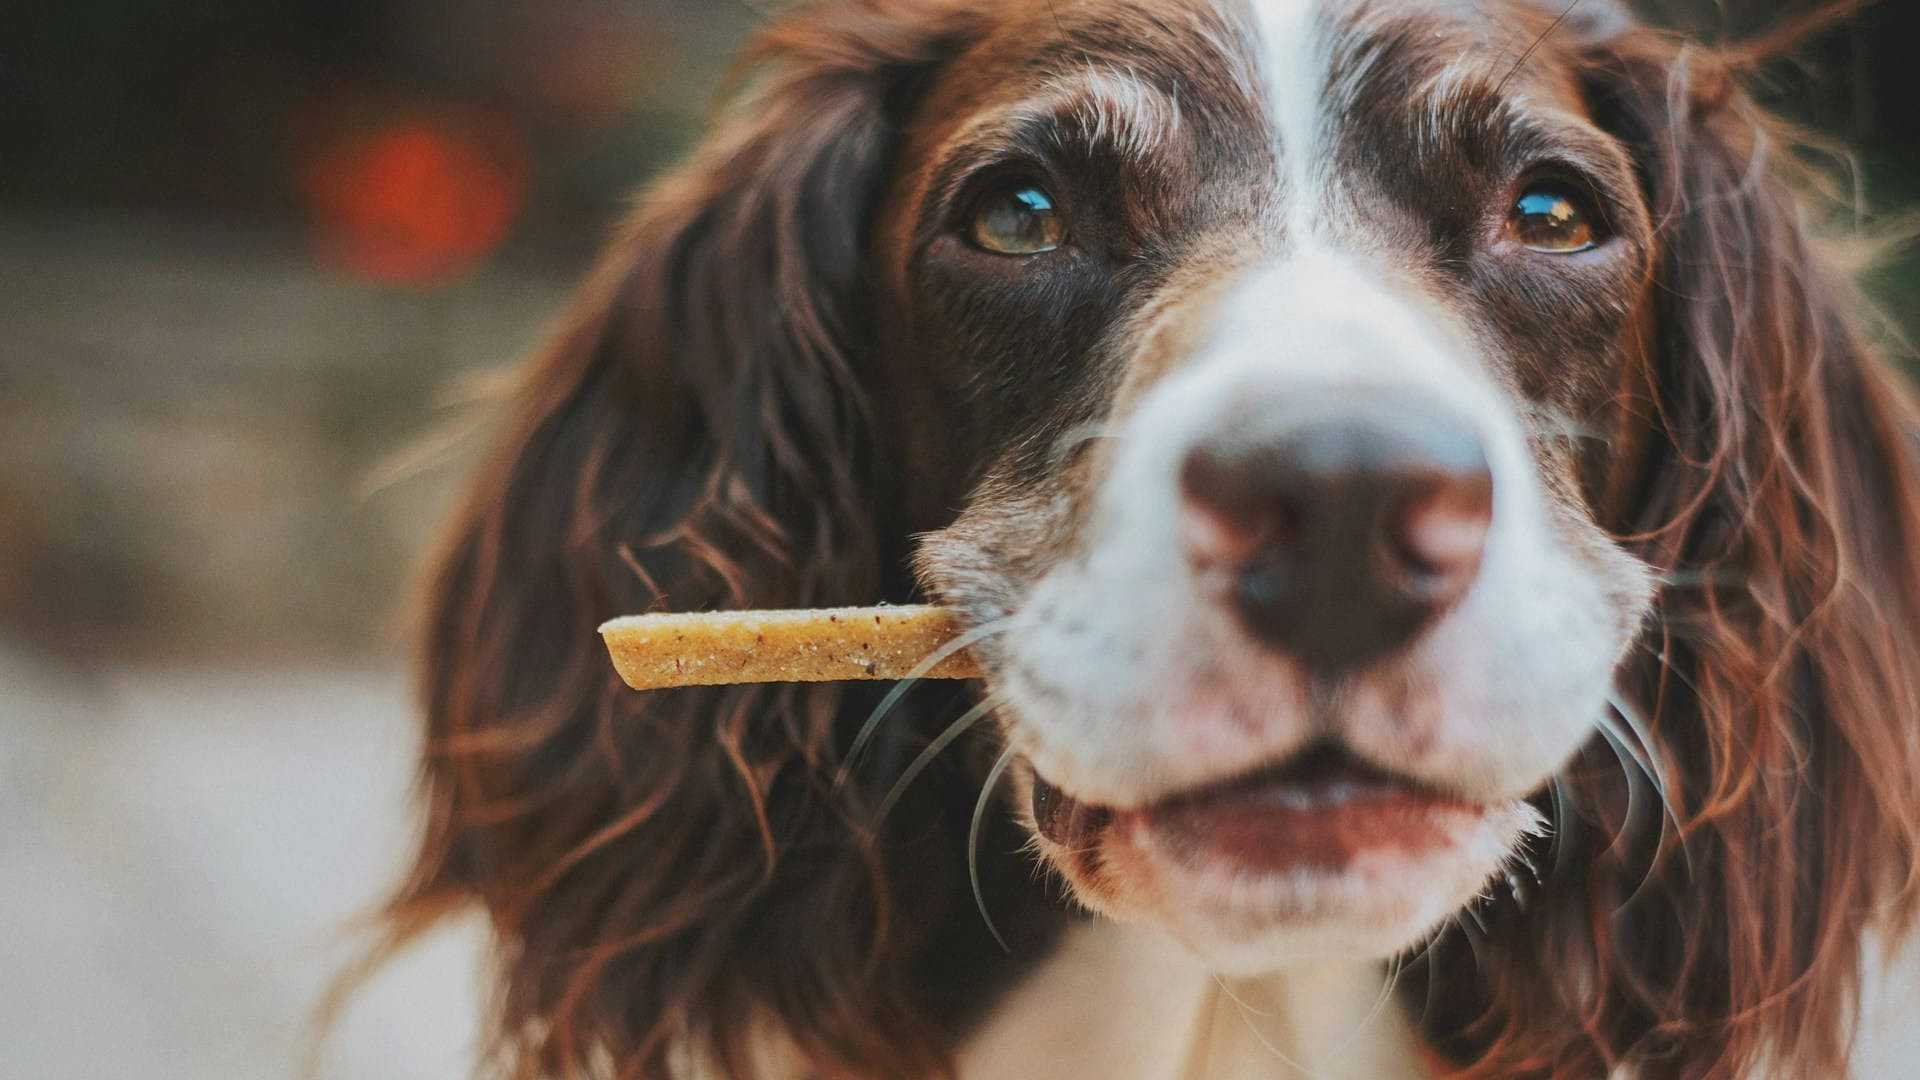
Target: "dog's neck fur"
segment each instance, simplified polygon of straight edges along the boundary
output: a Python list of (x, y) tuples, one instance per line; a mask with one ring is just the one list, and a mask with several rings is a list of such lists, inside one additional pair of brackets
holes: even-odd
[[(1043, 961), (998, 1002), (957, 1050), (957, 1080), (1006, 1080), (1031, 1077), (1067, 1080), (1418, 1080), (1440, 1075), (1404, 1010), (1391, 998), (1385, 966), (1373, 961), (1319, 960), (1263, 976), (1231, 978), (1213, 975), (1192, 953), (1154, 929), (1096, 918), (1072, 926)], [(758, 1080), (780, 1080), (813, 1075), (791, 1043), (765, 1024), (757, 1025), (747, 1075)], [(721, 1080), (733, 1074), (689, 1051), (672, 1074), (690, 1080)]]
[(1218, 978), (1199, 965), (1187, 951), (1152, 930), (1095, 920), (1076, 926), (1048, 959), (999, 1003), (961, 1049), (959, 1076), (964, 1080), (1028, 1076), (1114, 1080), (1231, 1080), (1293, 1076), (1318, 1078), (1419, 1078), (1432, 1073), (1407, 1016), (1388, 996), (1385, 969), (1375, 962), (1319, 962), (1256, 978)]
[[(1051, 955), (1000, 1001), (959, 1049), (959, 1080), (1047, 1077), (1057, 1080), (1419, 1080), (1444, 1072), (1423, 1047), (1405, 1011), (1388, 996), (1383, 966), (1364, 962), (1305, 965), (1261, 978), (1216, 980), (1183, 949), (1151, 930), (1091, 919), (1069, 930)], [(1904, 1020), (1920, 1011), (1920, 946), (1910, 942), (1891, 956), (1882, 953), (1883, 942), (1869, 938), (1853, 1077), (1898, 1075), (1920, 1056), (1920, 1038)], [(749, 1076), (773, 1080), (812, 1075), (789, 1043), (762, 1027)], [(689, 1080), (727, 1080), (726, 1071), (689, 1053), (673, 1074)], [(1613, 1080), (1630, 1080), (1632, 1073), (1617, 1072)]]

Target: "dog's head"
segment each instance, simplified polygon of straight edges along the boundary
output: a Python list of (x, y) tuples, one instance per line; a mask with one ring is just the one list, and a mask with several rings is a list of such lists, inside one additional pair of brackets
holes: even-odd
[[(1680, 48), (1603, 3), (1336, 0), (1062, 0), (1051, 4), (836, 3), (791, 14), (759, 39), (760, 76), (689, 166), (654, 189), (522, 393), (521, 416), (463, 518), (437, 577), (426, 665), (433, 826), (403, 916), (478, 894), (508, 943), (506, 1031), (521, 1058), (561, 1072), (601, 1054), (644, 1071), (691, 1043), (738, 1065), (745, 1017), (765, 1017), (823, 1070), (897, 1073), (934, 1067), (986, 969), (933, 924), (965, 910), (967, 817), (986, 762), (930, 776), (899, 826), (869, 838), (876, 789), (832, 784), (871, 701), (837, 688), (627, 693), (595, 654), (591, 626), (624, 611), (936, 599), (963, 612), (988, 672), (979, 709), (1000, 725), (1017, 815), (1084, 906), (1164, 927), (1225, 972), (1327, 955), (1387, 957), (1428, 941), (1416, 983), (1442, 989), (1429, 1036), (1486, 1071), (1582, 1074), (1629, 1059), (1690, 1068), (1839, 1062), (1862, 926), (1912, 907), (1916, 836), (1916, 497), (1905, 401), (1863, 349), (1846, 289), (1805, 236), (1786, 159), (1719, 57)], [(950, 716), (924, 705), (882, 717), (884, 789)]]
[(1654, 220), (1628, 145), (1597, 118), (1579, 55), (1560, 45), (1517, 63), (1553, 16), (1522, 6), (1491, 22), (1475, 9), (1267, 2), (1243, 10), (1079, 7), (1000, 25), (965, 55), (965, 74), (934, 87), (877, 224), (885, 279), (900, 283), (887, 354), (1009, 389), (1003, 401), (956, 381), (951, 430), (965, 430), (969, 411), (993, 426), (969, 452), (982, 469), (955, 522), (927, 538), (919, 564), (932, 592), (991, 629), (981, 644), (1046, 854), (1092, 907), (1165, 924), (1226, 970), (1265, 969), (1304, 952), (1401, 950), (1474, 897), (1542, 822), (1529, 804), (1608, 711), (1613, 670), (1648, 618), (1656, 570), (1612, 541), (1590, 463), (1620, 429), (1653, 323)]

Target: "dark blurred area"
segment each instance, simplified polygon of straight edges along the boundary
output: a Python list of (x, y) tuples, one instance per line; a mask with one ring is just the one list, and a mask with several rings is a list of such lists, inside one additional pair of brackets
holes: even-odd
[(759, 14), (746, 4), (679, 0), (435, 0), (358, 4), (289, 0), (79, 3), (13, 5), (0, 25), (0, 471), (0, 625), (44, 651), (88, 663), (261, 659), (295, 652), (333, 659), (391, 649), (384, 632), (408, 563), (446, 501), (451, 479), (473, 450), (459, 435), (460, 374), (502, 366), (528, 350), (637, 184), (678, 153), (695, 134), (732, 47)]
[[(2, 127), (9, 166), (0, 177), (0, 197), (17, 210), (131, 211), (234, 225), (280, 226), (307, 216), (379, 213), (360, 200), (386, 195), (391, 227), (419, 226), (396, 201), (407, 196), (442, 195), (476, 233), (493, 240), (495, 215), (511, 224), (508, 252), (520, 258), (577, 259), (590, 250), (629, 185), (675, 155), (693, 132), (729, 51), (758, 13), (741, 2), (555, 0), (409, 0), (356, 4), (279, 0), (250, 5), (202, 0), (159, 3), (85, 1), (27, 6), (9, 19), (0, 53), (7, 104)], [(354, 181), (368, 185), (360, 195), (324, 190)]]
[[(407, 567), (476, 447), (456, 422), (464, 375), (504, 366), (531, 346), (638, 183), (680, 153), (697, 133), (734, 43), (765, 12), (742, 0), (391, 0), (377, 3), (81, 0), (15, 5), (0, 21), (0, 502), (0, 625), (52, 655), (111, 662), (391, 652), (385, 629)], [(1767, 93), (1775, 105), (1853, 148), (1864, 205), (1892, 211), (1914, 202), (1920, 167), (1920, 69), (1907, 55), (1920, 38), (1920, 5), (1884, 2), (1816, 37), (1774, 72)], [(1732, 0), (1669, 5), (1658, 17), (1711, 39), (1741, 38), (1805, 12), (1808, 5)], [(1912, 270), (1899, 264), (1873, 276), (1880, 294), (1904, 316), (1913, 313)]]

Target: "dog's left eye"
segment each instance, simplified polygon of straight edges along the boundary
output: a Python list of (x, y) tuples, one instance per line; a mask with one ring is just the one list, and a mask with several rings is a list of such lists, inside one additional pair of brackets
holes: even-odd
[(1039, 185), (1028, 182), (1011, 184), (991, 191), (974, 206), (969, 231), (970, 240), (982, 250), (1001, 255), (1028, 256), (1056, 250), (1065, 240), (1065, 224), (1051, 196)]
[(1599, 229), (1587, 200), (1564, 183), (1536, 183), (1517, 198), (1509, 215), (1508, 228), (1513, 238), (1533, 251), (1551, 254), (1575, 254), (1593, 249), (1597, 244)]

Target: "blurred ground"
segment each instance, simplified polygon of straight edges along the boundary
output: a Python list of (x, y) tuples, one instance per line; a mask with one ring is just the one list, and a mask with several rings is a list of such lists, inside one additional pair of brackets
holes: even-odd
[[(407, 808), (413, 735), (401, 679), (382, 670), (129, 670), (102, 677), (63, 671), (0, 643), (0, 861), (0, 1033), (0, 1075), (13, 1080), (253, 1080), (295, 1076), (313, 1045), (313, 1006), (333, 973), (355, 954), (343, 927), (390, 881), (412, 834)], [(317, 1079), (424, 1080), (471, 1075), (478, 1005), (479, 928), (459, 925), (443, 930), (390, 968), (362, 995), (324, 1047)]]
[[(332, 975), (357, 954), (346, 926), (394, 882), (414, 833), (409, 798), (417, 732), (392, 630), (405, 575), (484, 433), (484, 408), (462, 401), (462, 374), (486, 373), (524, 353), (565, 293), (562, 277), (500, 264), (430, 292), (394, 291), (316, 268), (296, 233), (180, 227), (145, 217), (0, 219), (0, 295), (8, 306), (0, 384), (0, 833), (0, 1079), (244, 1080), (295, 1077), (312, 1048), (315, 1006)], [(471, 1075), (478, 1008), (478, 930), (454, 926), (410, 953), (361, 994), (325, 1046), (316, 1080), (420, 1080)]]

